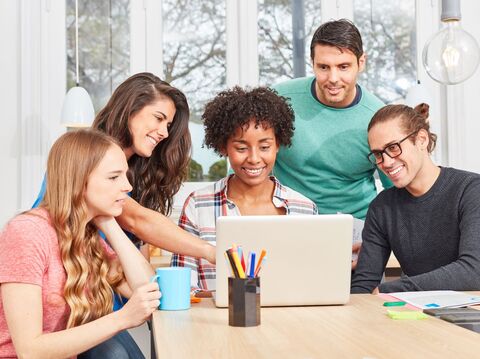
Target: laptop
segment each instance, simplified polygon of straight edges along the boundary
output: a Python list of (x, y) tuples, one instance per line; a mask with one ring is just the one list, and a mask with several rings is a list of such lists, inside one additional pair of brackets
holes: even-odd
[(263, 248), (267, 251), (266, 259), (259, 274), (261, 306), (341, 305), (349, 301), (351, 269), (353, 220), (352, 215), (339, 214), (333, 215), (252, 216), (226, 216), (218, 218), (216, 224), (216, 291), (214, 295), (216, 307), (228, 307), (228, 277), (231, 271), (223, 253), (234, 244), (241, 245), (246, 256), (252, 250), (259, 256)]

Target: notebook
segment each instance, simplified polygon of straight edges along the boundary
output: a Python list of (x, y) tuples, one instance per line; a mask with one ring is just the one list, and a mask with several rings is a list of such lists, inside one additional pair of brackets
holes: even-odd
[(391, 296), (404, 301), (418, 308), (424, 309), (441, 308), (453, 308), (480, 304), (480, 296), (470, 293), (466, 293), (449, 290), (440, 290), (438, 291), (426, 291), (404, 292), (387, 293)]
[(217, 307), (228, 307), (228, 277), (231, 271), (223, 253), (234, 243), (242, 246), (244, 252), (255, 251), (258, 255), (263, 248), (268, 252), (260, 273), (261, 299), (261, 306), (285, 306), (345, 304), (349, 301), (351, 271), (353, 220), (352, 215), (339, 214), (333, 215), (252, 216), (241, 216), (219, 217), (216, 223), (216, 292), (214, 296)]

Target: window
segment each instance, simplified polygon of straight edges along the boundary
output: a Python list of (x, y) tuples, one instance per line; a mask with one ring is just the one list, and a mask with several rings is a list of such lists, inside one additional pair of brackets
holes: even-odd
[(367, 55), (367, 63), (365, 71), (360, 77), (359, 82), (386, 103), (398, 102), (404, 98), (409, 87), (417, 82), (416, 49), (415, 0), (398, 1), (394, 0), (354, 0), (354, 21), (362, 35), (364, 50)]
[[(258, 60), (259, 84), (269, 86), (295, 77), (312, 75), (309, 46), (313, 33), (321, 23), (322, 17), (331, 19), (351, 8), (354, 21), (361, 31), (367, 56), (366, 70), (360, 77), (359, 82), (387, 103), (403, 100), (407, 90), (416, 80), (416, 55), (415, 0), (399, 2), (391, 0), (352, 0), (335, 8), (322, 1), (306, 0), (260, 0), (254, 11), (247, 16), (257, 16), (258, 26), (258, 59), (248, 58), (248, 64), (253, 66)], [(202, 146), (204, 134), (201, 118), (205, 104), (226, 86), (226, 32), (226, 0), (215, 0), (204, 2), (189, 0), (163, 0), (161, 4), (162, 29), (161, 34), (153, 33), (144, 22), (134, 26), (145, 27), (144, 37), (152, 39), (161, 35), (162, 54), (156, 55), (163, 64), (163, 74), (158, 74), (186, 94), (191, 110), (192, 159), (188, 179), (196, 182), (217, 180), (226, 174), (226, 161)], [(131, 36), (130, 21), (130, 7), (134, 5), (128, 0), (102, 0), (94, 2), (79, 2), (79, 59), (80, 85), (86, 88), (92, 98), (96, 111), (103, 107), (118, 84), (130, 75), (130, 49), (136, 40)], [(75, 84), (75, 33), (74, 0), (67, 0), (66, 13), (67, 41), (67, 88)], [(238, 28), (239, 32), (246, 33), (245, 29)], [(243, 52), (239, 56), (249, 56)], [(331, 13), (336, 9), (338, 14)]]
[(226, 22), (226, 8), (224, 0), (204, 1), (164, 0), (162, 9), (163, 17), (163, 55), (165, 80), (184, 92), (189, 102), (191, 112), (190, 123), (193, 151), (189, 174), (189, 181), (213, 181), (226, 176), (226, 161), (220, 158), (210, 150), (202, 148), (204, 133), (201, 118), (205, 104), (226, 87)]
[[(117, 86), (129, 76), (130, 52), (129, 5), (129, 0), (120, 0), (116, 1), (106, 0), (99, 1), (79, 1), (78, 7), (79, 51), (79, 78), (80, 86), (84, 87), (90, 94), (96, 113), (104, 106)], [(75, 49), (75, 0), (67, 0), (66, 6), (67, 54), (67, 89), (75, 86), (76, 76)]]
[(309, 48), (311, 39), (316, 28), (321, 24), (320, 7), (320, 1), (307, 0), (303, 1), (291, 0), (260, 0), (258, 8), (258, 36), (259, 58), (260, 84), (268, 86), (294, 78), (312, 74)]

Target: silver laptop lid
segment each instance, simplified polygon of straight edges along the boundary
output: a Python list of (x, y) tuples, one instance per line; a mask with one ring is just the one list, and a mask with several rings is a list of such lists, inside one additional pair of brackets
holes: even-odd
[(344, 304), (349, 301), (350, 286), (353, 219), (351, 215), (340, 214), (333, 215), (252, 216), (240, 216), (220, 217), (216, 223), (216, 288), (215, 301), (217, 306), (225, 308), (228, 304), (228, 278), (230, 271), (223, 253), (234, 243), (242, 246), (245, 255), (254, 250), (258, 256), (263, 248), (268, 252), (260, 273), (261, 291), (261, 306), (318, 305)]

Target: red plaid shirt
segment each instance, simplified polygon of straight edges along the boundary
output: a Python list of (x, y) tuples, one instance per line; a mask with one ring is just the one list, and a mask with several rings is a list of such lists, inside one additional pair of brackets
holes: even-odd
[[(189, 232), (213, 245), (216, 243), (216, 229), (215, 227), (216, 219), (221, 216), (237, 216), (241, 215), (239, 210), (235, 203), (227, 198), (227, 190), (228, 180), (234, 175), (232, 174), (204, 188), (190, 194), (186, 200), (179, 221), (179, 226)], [(270, 178), (275, 184), (272, 201), (277, 208), (285, 208), (287, 215), (311, 214), (312, 215), (317, 214), (317, 208), (314, 202), (297, 192), (285, 186), (281, 185), (275, 177), (271, 176)], [(171, 266), (183, 266), (192, 268), (192, 280), (191, 282), (192, 290), (215, 290), (215, 266), (206, 260), (177, 254), (173, 254), (171, 262)]]

